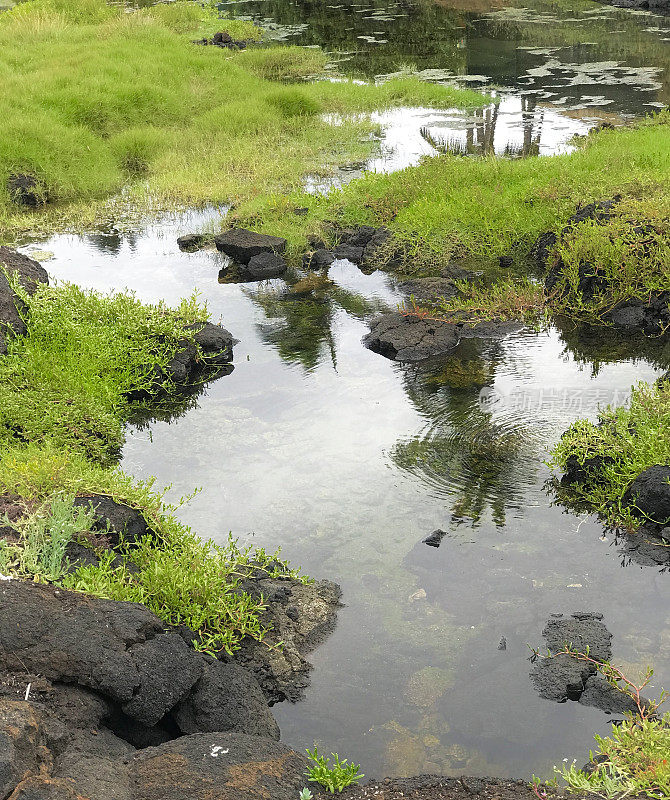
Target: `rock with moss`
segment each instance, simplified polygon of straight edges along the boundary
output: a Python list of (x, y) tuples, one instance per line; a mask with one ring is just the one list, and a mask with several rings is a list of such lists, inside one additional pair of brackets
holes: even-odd
[(25, 334), (27, 329), (23, 317), (26, 311), (25, 305), (13, 289), (8, 278), (17, 280), (23, 289), (31, 295), (35, 292), (39, 284), (48, 284), (48, 276), (46, 270), (36, 261), (7, 247), (0, 246), (0, 355), (7, 353), (7, 336), (20, 336)]

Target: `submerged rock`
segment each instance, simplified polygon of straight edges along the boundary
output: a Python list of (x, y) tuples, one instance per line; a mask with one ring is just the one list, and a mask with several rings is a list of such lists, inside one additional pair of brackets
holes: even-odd
[(27, 329), (21, 313), (25, 313), (25, 305), (13, 290), (10, 285), (7, 275), (16, 277), (23, 288), (29, 295), (34, 294), (39, 283), (48, 284), (48, 276), (46, 270), (36, 261), (7, 247), (0, 246), (0, 355), (7, 353), (7, 335), (25, 336)]
[(239, 264), (247, 265), (253, 257), (263, 253), (272, 253), (280, 255), (285, 252), (287, 244), (286, 239), (239, 228), (233, 228), (214, 238), (215, 245), (219, 251), (224, 253)]
[(194, 252), (206, 246), (213, 241), (213, 237), (208, 234), (187, 234), (177, 238), (177, 244), (180, 250), (187, 252)]
[(407, 315), (397, 312), (390, 312), (383, 315), (371, 324), (371, 331), (363, 340), (366, 347), (390, 359), (405, 362), (419, 361), (449, 352), (457, 345), (460, 337), (458, 326), (453, 323)]
[(623, 498), (624, 503), (662, 529), (670, 522), (670, 465), (655, 465), (645, 470), (635, 478), (627, 490)]

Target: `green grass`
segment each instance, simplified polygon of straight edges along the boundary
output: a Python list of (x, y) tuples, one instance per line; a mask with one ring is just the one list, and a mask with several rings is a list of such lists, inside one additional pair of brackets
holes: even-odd
[[(13, 445), (4, 449), (0, 458), (0, 492), (22, 497), (30, 514), (15, 525), (22, 535), (18, 545), (0, 541), (0, 572), (25, 579), (38, 580), (104, 598), (142, 603), (169, 625), (187, 625), (194, 633), (195, 648), (211, 653), (234, 651), (246, 635), (262, 641), (268, 632), (259, 619), (266, 604), (239, 590), (240, 582), (249, 574), (288, 575), (298, 578), (298, 573), (279, 560), (279, 553), (268, 554), (262, 549), (240, 548), (232, 538), (223, 546), (199, 538), (173, 515), (177, 508), (164, 503), (162, 495), (154, 489), (153, 481), (137, 482), (117, 468), (106, 468), (90, 463), (81, 453), (68, 451), (53, 444), (32, 443), (26, 446)], [(137, 547), (120, 548), (121, 564), (111, 551), (99, 550), (100, 564), (71, 570), (64, 555), (67, 544), (91, 533), (92, 515), (71, 505), (75, 494), (105, 493), (140, 510), (156, 535), (144, 538)]]
[[(406, 252), (406, 271), (418, 274), (434, 274), (451, 259), (469, 258), (488, 259), (513, 254), (525, 259), (538, 235), (549, 229), (559, 230), (578, 205), (622, 194), (625, 198), (665, 207), (668, 197), (667, 176), (670, 172), (670, 113), (663, 112), (630, 128), (602, 131), (587, 138), (574, 153), (550, 157), (510, 160), (496, 157), (466, 158), (446, 154), (426, 159), (419, 165), (389, 175), (371, 174), (325, 196), (316, 197), (302, 193), (254, 199), (236, 208), (235, 221), (288, 237), (293, 253), (303, 250), (306, 235), (322, 233), (325, 222), (333, 221), (346, 227), (365, 224), (389, 226)], [(289, 213), (293, 207), (309, 207), (308, 215), (298, 218)]]
[(630, 484), (641, 472), (654, 465), (670, 463), (670, 382), (664, 381), (653, 386), (643, 383), (634, 388), (629, 407), (610, 407), (599, 415), (598, 423), (580, 419), (568, 429), (552, 452), (551, 466), (564, 471), (569, 457), (575, 457), (579, 465), (596, 463), (585, 482), (558, 488), (559, 496), (570, 503), (585, 503), (609, 521), (635, 530), (641, 521), (624, 502), (624, 495)]
[(670, 714), (666, 714), (662, 719), (628, 719), (612, 726), (612, 734), (606, 737), (594, 736), (598, 746), (597, 753), (591, 753), (591, 760), (602, 756), (593, 772), (589, 775), (573, 765), (557, 770), (558, 777), (562, 779), (570, 792), (608, 798), (640, 797), (663, 798), (670, 796)]
[[(415, 79), (402, 79), (379, 87), (324, 81), (288, 86), (278, 82), (322, 72), (326, 56), (317, 50), (294, 47), (254, 47), (242, 52), (193, 45), (191, 38), (226, 27), (235, 37), (257, 38), (259, 32), (247, 23), (216, 19), (215, 13), (192, 2), (178, 2), (127, 13), (98, 0), (31, 0), (0, 16), (0, 82), (3, 88), (3, 116), (0, 140), (0, 239), (8, 240), (23, 232), (52, 230), (59, 227), (82, 228), (105, 216), (105, 202), (124, 189), (124, 203), (139, 208), (238, 201), (264, 194), (297, 189), (308, 173), (328, 173), (336, 164), (365, 157), (374, 145), (369, 136), (374, 127), (363, 112), (395, 105), (422, 103), (443, 106), (482, 105), (484, 97), (472, 91), (432, 86)], [(5, 182), (11, 172), (27, 172), (37, 176), (52, 202), (43, 212), (19, 211), (10, 201)], [(363, 114), (346, 125), (330, 125), (319, 112)]]
[(172, 310), (161, 304), (145, 305), (128, 293), (101, 296), (68, 284), (56, 287), (41, 286), (32, 298), (25, 294), (27, 335), (10, 340), (7, 356), (0, 358), (0, 449), (17, 442), (48, 441), (63, 447), (83, 452), (91, 459), (105, 461), (116, 458), (123, 440), (123, 427), (133, 407), (127, 398), (130, 393), (145, 392), (149, 397), (157, 395), (156, 374), (162, 371), (186, 341), (193, 339), (193, 332), (183, 330), (184, 324), (206, 320), (207, 314), (194, 297)]

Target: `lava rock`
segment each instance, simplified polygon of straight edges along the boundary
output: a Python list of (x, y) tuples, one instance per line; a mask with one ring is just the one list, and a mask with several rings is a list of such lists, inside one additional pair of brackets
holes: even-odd
[(448, 534), (440, 529), (435, 529), (429, 536), (422, 540), (422, 543), (426, 544), (432, 547), (439, 547), (443, 538)]
[(25, 311), (25, 305), (12, 289), (6, 274), (16, 277), (23, 288), (28, 294), (33, 295), (40, 283), (48, 284), (48, 275), (40, 264), (24, 255), (0, 245), (0, 355), (7, 353), (7, 336), (18, 336), (25, 335), (27, 329), (22, 315)]
[(195, 343), (201, 350), (207, 365), (229, 363), (233, 360), (233, 348), (237, 341), (230, 332), (221, 326), (206, 321), (206, 323), (195, 323), (185, 326), (185, 330), (191, 330), (196, 331), (194, 338)]
[(587, 664), (578, 661), (567, 655), (559, 655), (536, 662), (531, 670), (530, 677), (540, 697), (556, 702), (561, 703), (571, 700), (578, 701), (586, 687), (586, 682), (592, 671)]
[(399, 289), (407, 296), (412, 296), (417, 300), (426, 303), (435, 303), (442, 298), (450, 298), (459, 294), (458, 290), (454, 282), (450, 278), (432, 277), (419, 278), (404, 282), (399, 285)]
[[(18, 784), (8, 800), (85, 800), (76, 791), (72, 782), (66, 779), (52, 778), (34, 774)], [(96, 800), (107, 800), (107, 798), (96, 798)]]
[(125, 713), (147, 725), (153, 725), (186, 695), (202, 674), (203, 660), (199, 654), (189, 649), (180, 636), (166, 632), (162, 622), (146, 608), (138, 604), (99, 599), (53, 587), (12, 580), (3, 582), (0, 588), (0, 668), (10, 671), (22, 669), (36, 672), (51, 680), (87, 687), (120, 705)]
[(204, 38), (193, 42), (195, 44), (206, 46), (210, 45), (233, 50), (245, 49), (247, 45), (247, 42), (243, 40), (234, 40), (227, 31), (222, 31), (214, 34), (210, 39)]
[(467, 324), (460, 327), (460, 335), (462, 339), (466, 339), (475, 338), (493, 340), (501, 340), (524, 329), (524, 324), (520, 322), (511, 320), (506, 321), (496, 320), (485, 320), (474, 324)]
[(14, 173), (9, 176), (7, 183), (7, 187), (10, 198), (13, 203), (31, 208), (35, 208), (45, 204), (48, 200), (48, 196), (45, 189), (34, 176), (28, 174), (18, 173)]
[(318, 270), (327, 268), (333, 264), (335, 257), (332, 252), (323, 247), (303, 255), (303, 267), (306, 269)]
[(347, 243), (337, 245), (333, 251), (334, 258), (337, 259), (347, 260), (355, 264), (359, 264), (363, 258), (364, 247), (353, 246)]
[(236, 262), (247, 265), (253, 257), (263, 253), (284, 254), (287, 244), (286, 239), (259, 233), (243, 229), (235, 228), (215, 237), (214, 241), (218, 250), (224, 253)]
[(279, 728), (268, 707), (267, 701), (258, 683), (252, 675), (237, 664), (215, 661), (206, 666), (202, 675), (191, 691), (171, 713), (180, 730), (185, 734), (204, 732), (237, 732), (279, 740)]
[(212, 241), (211, 235), (205, 234), (188, 234), (182, 236), (177, 239), (177, 244), (180, 250), (187, 252), (194, 252), (204, 247)]
[(670, 523), (670, 465), (655, 465), (645, 470), (632, 481), (623, 498), (624, 503), (662, 528)]
[(561, 617), (550, 619), (543, 631), (547, 646), (552, 652), (559, 651), (567, 643), (572, 649), (582, 653), (586, 652), (587, 646), (591, 657), (599, 661), (607, 661), (611, 658), (612, 652), (611, 644), (612, 636), (602, 621), (602, 614), (591, 612), (578, 612), (566, 618)]
[(41, 764), (48, 758), (40, 717), (28, 702), (3, 700), (0, 703), (0, 797), (8, 797), (16, 785), (31, 773), (38, 772)]
[[(623, 715), (627, 713), (638, 714), (639, 711), (635, 702), (631, 697), (617, 690), (601, 674), (593, 674), (586, 680), (584, 691), (580, 694), (579, 702), (583, 705), (595, 707), (609, 714)], [(646, 705), (649, 701), (641, 697), (642, 704)]]
[(390, 359), (405, 362), (413, 362), (444, 354), (454, 349), (458, 343), (460, 336), (458, 327), (452, 323), (406, 315), (399, 312), (390, 312), (380, 317), (372, 323), (370, 332), (363, 340), (366, 347)]
[(236, 733), (206, 733), (185, 736), (168, 743), (138, 752), (129, 763), (135, 800), (185, 800), (257, 800), (264, 798), (275, 800), (294, 800), (306, 783), (305, 772), (309, 764), (306, 757), (271, 739)]
[(272, 252), (263, 252), (251, 257), (244, 271), (250, 280), (264, 280), (282, 276), (286, 272), (287, 266), (285, 260), (280, 256)]
[(340, 241), (352, 247), (361, 248), (365, 248), (377, 233), (378, 229), (372, 226), (362, 226), (342, 237)]
[(104, 534), (107, 538), (111, 547), (118, 547), (122, 538), (125, 544), (132, 545), (137, 544), (143, 537), (154, 534), (139, 510), (114, 500), (107, 495), (95, 494), (87, 494), (75, 498), (74, 505), (91, 511), (94, 516), (94, 529)]
[[(305, 657), (329, 635), (336, 623), (337, 610), (340, 606), (341, 589), (335, 583), (323, 580), (307, 586), (292, 578), (275, 578), (259, 577), (243, 581), (239, 588), (258, 601), (263, 597), (267, 605), (260, 617), (261, 624), (270, 631), (263, 643), (246, 637), (232, 658), (255, 677), (270, 705), (285, 700), (295, 702), (301, 699), (305, 689), (309, 684), (309, 673), (312, 667)], [(282, 642), (281, 649), (267, 646)]]

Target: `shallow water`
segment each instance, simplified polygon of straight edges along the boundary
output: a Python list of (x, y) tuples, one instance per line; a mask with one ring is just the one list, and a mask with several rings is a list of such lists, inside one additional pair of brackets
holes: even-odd
[(422, 153), (432, 155), (445, 149), (458, 153), (505, 152), (514, 155), (533, 155), (564, 151), (572, 137), (603, 121), (617, 124), (668, 105), (670, 101), (670, 19), (581, 0), (516, 0), (367, 0), (315, 3), (304, 0), (230, 0), (219, 5), (224, 11), (259, 22), (272, 35), (286, 43), (322, 47), (333, 55), (332, 69), (370, 81), (409, 67), (427, 79), (491, 90), (503, 100), (498, 114), (492, 106), (475, 116), (432, 113), (438, 136), (438, 149), (431, 148), (431, 137), (421, 139), (422, 111), (415, 126), (403, 111), (384, 119), (387, 141), (402, 139), (404, 152), (416, 141), (411, 158), (400, 164), (414, 163)]
[[(541, 632), (550, 613), (600, 610), (614, 636), (615, 660), (631, 665), (655, 664), (657, 686), (670, 684), (670, 583), (663, 568), (635, 563), (594, 519), (564, 511), (545, 488), (547, 451), (574, 418), (594, 415), (598, 404), (623, 401), (632, 382), (656, 378), (670, 355), (651, 343), (645, 357), (634, 357), (627, 343), (608, 339), (606, 348), (571, 330), (519, 333), (501, 342), (464, 341), (449, 358), (425, 367), (398, 365), (362, 348), (367, 316), (399, 299), (390, 277), (377, 273), (367, 276), (347, 262), (336, 262), (329, 273), (334, 285), (317, 296), (299, 295), (281, 280), (255, 285), (218, 284), (217, 276), (224, 257), (214, 252), (180, 253), (175, 236), (210, 225), (217, 211), (168, 218), (139, 232), (56, 237), (34, 245), (54, 255), (44, 263), (52, 276), (102, 291), (131, 287), (142, 299), (174, 302), (197, 287), (211, 310), (237, 337), (234, 372), (210, 384), (184, 416), (129, 430), (122, 466), (140, 479), (154, 474), (174, 499), (199, 486), (203, 491), (179, 513), (199, 534), (223, 542), (230, 531), (244, 542), (282, 549), (285, 556), (314, 576), (339, 581), (345, 593), (336, 631), (313, 655), (313, 681), (302, 703), (274, 707), (285, 741), (299, 749), (314, 743), (360, 761), (367, 776), (434, 772), (525, 776), (547, 774), (562, 757), (586, 759), (594, 731), (607, 731), (604, 713), (572, 703), (557, 705), (538, 698), (529, 679), (529, 645), (542, 646)], [(438, 550), (420, 542), (437, 527), (448, 533)]]

